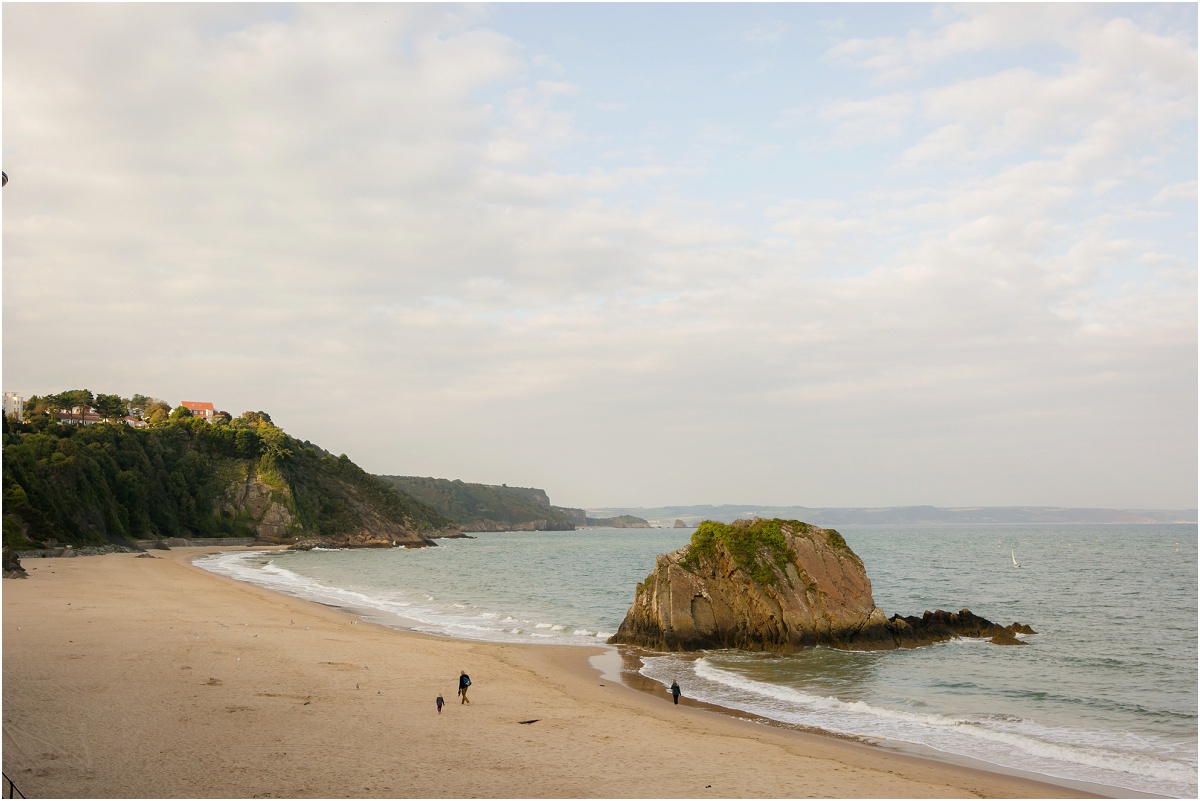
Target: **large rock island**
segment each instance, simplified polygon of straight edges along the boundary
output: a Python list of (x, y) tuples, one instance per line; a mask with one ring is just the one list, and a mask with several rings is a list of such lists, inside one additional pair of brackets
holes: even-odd
[(838, 532), (793, 520), (739, 520), (730, 525), (709, 521), (701, 524), (687, 547), (657, 557), (655, 571), (636, 587), (635, 600), (610, 643), (638, 645), (657, 650), (678, 651), (727, 648), (789, 652), (818, 645), (857, 650), (877, 650), (914, 647), (959, 637), (986, 637), (998, 644), (1024, 644), (1014, 635), (1033, 631), (1017, 622), (1005, 628), (968, 612), (926, 612), (920, 617), (887, 616), (874, 602), (864, 565)]

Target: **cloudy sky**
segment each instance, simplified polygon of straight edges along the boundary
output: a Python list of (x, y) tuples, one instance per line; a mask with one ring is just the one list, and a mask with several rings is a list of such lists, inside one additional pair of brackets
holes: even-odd
[(264, 409), (292, 435), (348, 455), (369, 471), (546, 488), (555, 504), (578, 506), (683, 504), (1196, 506), (1197, 485), (1197, 5), (597, 4), (400, 5), (3, 4), (3, 389), (30, 395), (74, 389), (208, 401), (232, 413)]

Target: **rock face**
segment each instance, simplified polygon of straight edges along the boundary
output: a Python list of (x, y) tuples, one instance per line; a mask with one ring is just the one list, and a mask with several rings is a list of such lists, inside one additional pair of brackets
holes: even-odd
[(284, 488), (274, 491), (252, 470), (248, 470), (244, 481), (239, 480), (230, 486), (223, 510), (233, 514), (244, 514), (251, 520), (259, 540), (265, 542), (276, 542), (287, 536), (289, 524), (293, 523), (293, 518), (285, 504), (280, 502), (276, 495), (286, 498), (290, 493)]
[(1014, 624), (1006, 629), (970, 613), (926, 612), (923, 617), (887, 617), (874, 602), (864, 565), (838, 532), (794, 521), (756, 519), (727, 525), (710, 521), (701, 524), (688, 547), (657, 557), (655, 571), (636, 589), (635, 601), (610, 643), (633, 644), (657, 650), (678, 651), (727, 648), (787, 652), (818, 645), (857, 650), (881, 650), (922, 645), (958, 637), (987, 637), (1000, 644), (1023, 644), (1014, 633), (1032, 633), (1032, 629)]
[[(222, 511), (234, 515), (246, 517), (252, 526), (259, 542), (276, 544), (289, 543), (302, 549), (316, 547), (369, 548), (384, 548), (400, 546), (421, 547), (433, 544), (429, 538), (417, 532), (402, 519), (384, 515), (373, 505), (359, 498), (353, 487), (345, 487), (342, 501), (347, 519), (353, 520), (353, 526), (336, 536), (316, 536), (298, 527), (293, 507), (294, 499), (290, 488), (286, 486), (270, 486), (257, 472), (250, 470), (244, 480), (239, 479), (229, 487)], [(461, 532), (455, 529), (432, 533), (460, 537)]]
[(3, 558), (3, 578), (27, 578), (28, 574), (22, 567), (18, 554), (9, 548), (5, 547), (2, 552)]

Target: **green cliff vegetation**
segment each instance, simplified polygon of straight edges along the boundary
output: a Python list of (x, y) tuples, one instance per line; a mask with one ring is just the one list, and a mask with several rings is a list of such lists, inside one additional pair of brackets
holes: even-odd
[(710, 520), (701, 523), (692, 537), (686, 553), (679, 564), (691, 571), (703, 560), (711, 560), (716, 554), (718, 544), (722, 545), (732, 558), (736, 567), (749, 575), (757, 585), (766, 586), (774, 582), (777, 570), (781, 572), (795, 556), (787, 542), (783, 532), (784, 525), (796, 532), (808, 531), (810, 526), (799, 521), (768, 520), (756, 519), (752, 521), (738, 521), (730, 525)]
[[(368, 536), (382, 528), (393, 543), (402, 536), (418, 544), (428, 543), (428, 537), (453, 528), (450, 520), (357, 467), (346, 456), (334, 456), (311, 443), (298, 441), (273, 424), (265, 412), (247, 412), (236, 418), (220, 414), (211, 421), (190, 417), (185, 410), (164, 411), (162, 403), (140, 395), (149, 427), (137, 429), (118, 421), (90, 425), (65, 425), (46, 412), (77, 406), (98, 408), (101, 397), (31, 399), (25, 423), (3, 418), (3, 542), (14, 549), (41, 548), (49, 541), (77, 545), (123, 544), (131, 540), (176, 537), (254, 537), (282, 542), (304, 537), (331, 540)], [(128, 403), (118, 410), (113, 402), (110, 417), (123, 419)], [(275, 514), (273, 525), (264, 526), (264, 514)]]
[(576, 522), (582, 524), (584, 520), (576, 520), (570, 511), (550, 505), (548, 495), (541, 489), (489, 485), (435, 478), (385, 475), (380, 478), (448, 518), (465, 531), (534, 530), (574, 530)]

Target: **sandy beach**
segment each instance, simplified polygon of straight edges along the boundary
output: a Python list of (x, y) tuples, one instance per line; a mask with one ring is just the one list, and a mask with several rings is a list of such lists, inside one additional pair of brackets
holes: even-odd
[[(1085, 793), (1056, 785), (892, 753), (881, 749), (739, 720), (684, 702), (680, 706), (603, 678), (587, 664), (592, 648), (487, 644), (434, 638), (366, 623), (347, 613), (240, 583), (193, 567), (189, 561), (210, 549), (180, 549), (143, 558), (130, 554), (23, 561), (30, 578), (3, 581), (3, 771), (26, 797), (131, 797), (393, 797), (606, 798), (805, 797), (868, 798), (923, 797), (1086, 797)], [(470, 705), (460, 705), (455, 693), (460, 669), (471, 674)], [(448, 704), (439, 715), (434, 702), (439, 692)]]

